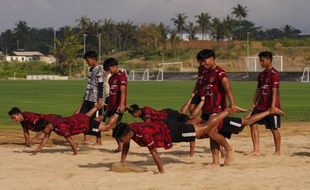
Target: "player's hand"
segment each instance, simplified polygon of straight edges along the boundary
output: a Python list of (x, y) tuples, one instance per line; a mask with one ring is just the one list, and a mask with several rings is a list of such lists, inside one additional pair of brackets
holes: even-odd
[(120, 105), (119, 107), (119, 111), (122, 113), (124, 113), (124, 112), (126, 108), (126, 106), (124, 105)]
[(271, 107), (270, 108), (270, 113), (271, 115), (275, 114), (276, 110), (277, 109), (273, 106)]
[(235, 111), (236, 113), (237, 109), (235, 104), (231, 104), (230, 107), (233, 111), (234, 113)]
[(205, 101), (205, 96), (201, 96), (201, 101)]
[(191, 98), (193, 98), (195, 96), (196, 92), (196, 91), (191, 94)]

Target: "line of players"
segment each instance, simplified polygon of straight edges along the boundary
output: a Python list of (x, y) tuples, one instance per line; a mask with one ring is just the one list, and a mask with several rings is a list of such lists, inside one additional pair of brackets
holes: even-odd
[[(24, 132), (26, 145), (30, 145), (29, 130), (36, 131), (41, 131), (45, 134), (40, 145), (30, 152), (40, 152), (48, 140), (52, 131), (64, 137), (70, 145), (74, 153), (77, 154), (77, 148), (71, 137), (74, 135), (84, 133), (86, 142), (90, 141), (88, 135), (93, 135), (97, 137), (96, 143), (101, 144), (100, 132), (113, 129), (113, 137), (119, 142), (116, 151), (121, 151), (121, 162), (125, 162), (130, 146), (130, 139), (134, 140), (137, 144), (148, 148), (160, 172), (164, 172), (163, 166), (157, 153), (156, 148), (162, 147), (168, 149), (172, 147), (172, 142), (190, 142), (190, 156), (194, 154), (195, 138), (210, 138), (210, 144), (213, 160), (212, 164), (220, 165), (220, 146), (224, 147), (226, 154), (224, 164), (228, 165), (232, 162), (233, 150), (225, 138), (231, 138), (231, 134), (237, 134), (243, 130), (244, 126), (250, 125), (254, 149), (251, 155), (260, 155), (257, 124), (265, 124), (267, 128), (271, 129), (275, 143), (275, 154), (280, 155), (280, 134), (278, 130), (280, 126), (280, 116), (284, 113), (280, 110), (279, 91), (279, 74), (272, 66), (272, 52), (261, 52), (259, 56), (261, 65), (266, 69), (259, 74), (257, 88), (250, 111), (242, 118), (230, 117), (233, 113), (247, 111), (236, 106), (230, 82), (224, 70), (216, 65), (214, 52), (206, 48), (197, 54), (197, 60), (199, 64), (198, 79), (192, 94), (179, 111), (168, 109), (157, 111), (150, 107), (139, 108), (135, 103), (126, 109), (127, 79), (125, 74), (119, 70), (117, 60), (113, 58), (105, 60), (102, 71), (100, 66), (97, 62), (97, 56), (95, 52), (87, 52), (84, 57), (90, 67), (89, 75), (86, 91), (81, 105), (74, 115), (67, 117), (62, 117), (55, 114), (37, 114), (29, 112), (23, 112), (18, 108), (14, 107), (8, 112), (11, 118), (22, 125)], [(120, 122), (125, 109), (133, 116), (141, 118), (144, 122), (137, 122), (128, 124)], [(103, 101), (104, 77), (108, 77), (108, 73), (112, 74), (108, 80), (109, 95), (104, 105)], [(102, 110), (105, 105), (105, 114), (94, 117), (95, 113)], [(226, 95), (231, 105), (226, 108)], [(201, 118), (197, 117), (201, 111)]]

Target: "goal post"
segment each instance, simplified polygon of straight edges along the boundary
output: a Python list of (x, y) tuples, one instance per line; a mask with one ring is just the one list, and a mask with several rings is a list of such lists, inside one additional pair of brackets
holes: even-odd
[(157, 66), (162, 69), (164, 70), (162, 71), (178, 71), (183, 72), (183, 62), (168, 62), (166, 63), (161, 63)]
[(301, 78), (301, 82), (304, 83), (308, 82), (309, 83), (310, 76), (309, 75), (310, 67), (305, 67), (303, 71), (302, 77)]
[(162, 81), (163, 79), (163, 70), (161, 68), (157, 69), (144, 69), (138, 68), (140, 69), (132, 69), (129, 71), (129, 75), (127, 76), (129, 81)]
[[(258, 55), (257, 57), (244, 57), (245, 65), (246, 72), (247, 71), (258, 72), (263, 70), (263, 69), (260, 64)], [(283, 62), (283, 56), (273, 56), (273, 60), (272, 63), (274, 68), (279, 71), (282, 72), (284, 71)]]

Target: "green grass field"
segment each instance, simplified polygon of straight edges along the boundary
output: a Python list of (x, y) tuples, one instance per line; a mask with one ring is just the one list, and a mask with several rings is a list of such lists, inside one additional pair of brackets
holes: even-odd
[[(29, 111), (41, 113), (56, 113), (64, 116), (68, 116), (77, 108), (81, 101), (87, 81), (82, 80), (72, 81), (6, 81), (4, 80), (0, 82), (0, 128), (6, 128), (19, 127), (11, 121), (7, 114), (8, 110), (14, 106), (18, 106), (24, 111)], [(194, 85), (194, 81), (177, 81), (171, 82), (165, 81), (163, 82), (129, 82), (128, 87), (128, 105), (136, 103), (142, 106), (149, 105), (155, 108), (171, 108), (178, 109), (190, 95)], [(310, 109), (310, 84), (283, 82), (280, 88), (282, 109), (286, 112), (287, 116), (283, 117), (284, 121), (310, 121), (309, 113)], [(242, 107), (248, 108), (251, 102), (256, 86), (256, 82), (232, 82), (233, 90), (237, 104)], [(134, 121), (126, 113), (123, 121)]]

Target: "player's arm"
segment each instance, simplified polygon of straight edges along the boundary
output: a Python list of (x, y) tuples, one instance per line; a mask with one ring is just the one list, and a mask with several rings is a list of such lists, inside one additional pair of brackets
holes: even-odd
[(149, 149), (149, 153), (150, 152), (152, 156), (154, 161), (156, 164), (158, 168), (159, 173), (164, 173), (164, 170), (163, 165), (161, 161), (158, 153), (156, 149), (157, 148), (151, 148), (153, 149)]
[(40, 152), (42, 149), (46, 144), (49, 140), (51, 132), (52, 132), (53, 125), (50, 123), (47, 125), (46, 126), (42, 132), (43, 132), (44, 136), (39, 146), (30, 152)]
[(125, 111), (126, 105), (125, 106), (126, 98), (127, 89), (126, 91), (126, 85), (121, 85), (120, 88), (120, 100), (121, 98), (120, 102), (120, 106), (119, 109), (121, 112), (122, 113)]
[(125, 162), (127, 156), (129, 151), (130, 145), (130, 140), (128, 143), (124, 143), (123, 146), (121, 156), (121, 161), (122, 163)]
[(194, 91), (191, 96), (184, 104), (181, 108), (180, 111), (180, 113), (186, 114), (189, 109), (189, 108), (191, 104), (192, 99), (195, 95)]
[(72, 137), (70, 136), (64, 138), (66, 139), (66, 140), (70, 145), (72, 149), (73, 153), (73, 155), (77, 155), (78, 153), (76, 144), (74, 143)]
[(231, 84), (228, 78), (226, 77), (225, 76), (222, 80), (222, 84), (224, 88), (225, 92), (226, 91), (228, 98), (230, 102), (230, 107), (234, 109), (235, 109), (235, 105), (236, 106), (232, 90)]
[(103, 82), (99, 82), (98, 85), (98, 98), (97, 102), (100, 106), (103, 102), (103, 87), (104, 83)]
[(191, 116), (193, 118), (197, 117), (201, 110), (205, 102), (205, 96), (203, 96), (202, 95), (201, 100), (198, 105), (199, 106), (195, 106), (197, 107), (192, 111)]
[(30, 147), (31, 145), (30, 134), (28, 129), (24, 127), (23, 126), (23, 131), (25, 142), (25, 146), (26, 146)]
[(252, 108), (253, 110), (256, 105), (259, 99), (260, 92), (260, 88), (257, 88), (254, 95), (251, 107), (251, 110)]

